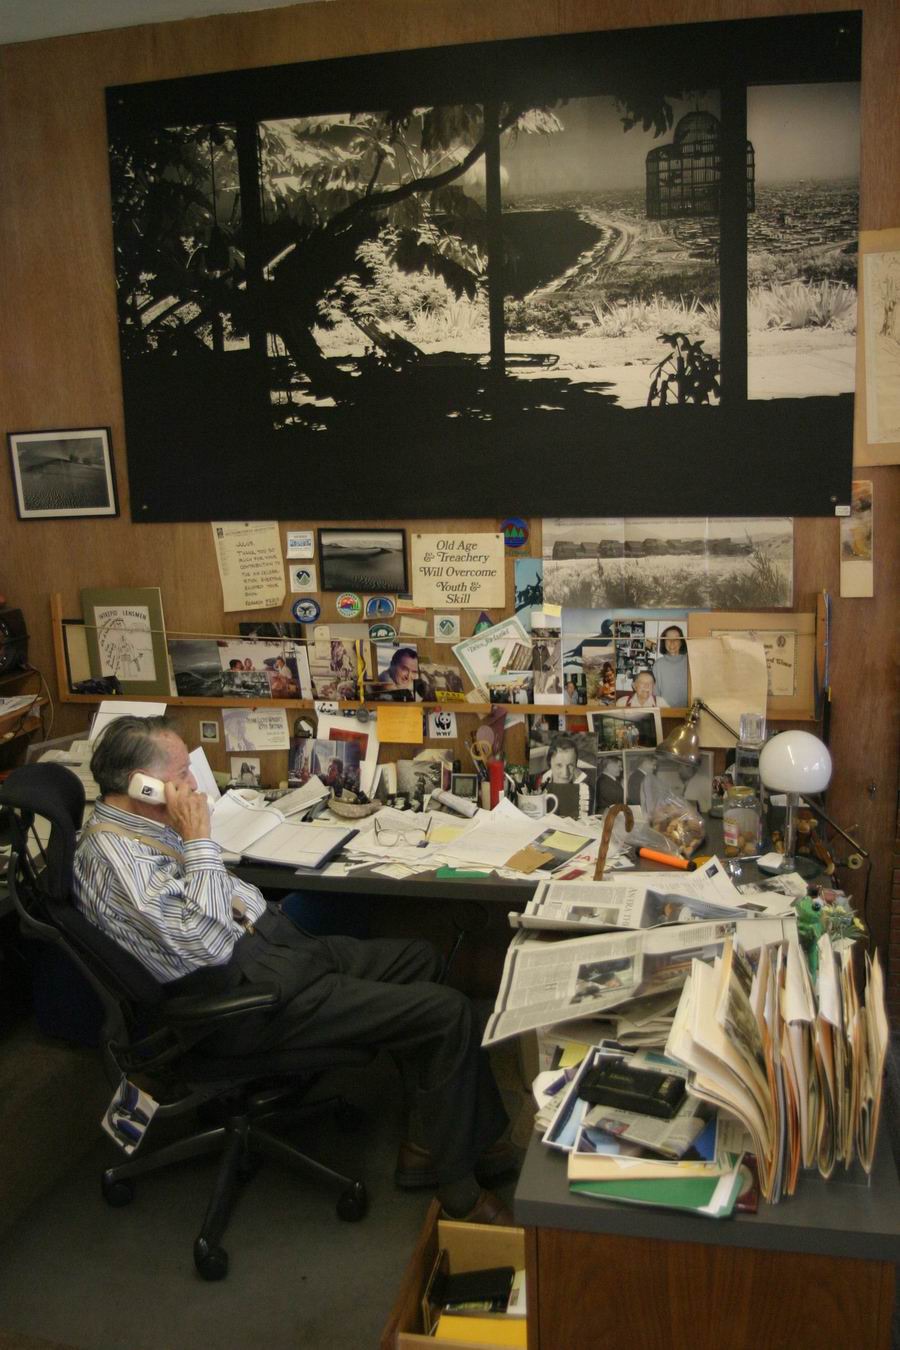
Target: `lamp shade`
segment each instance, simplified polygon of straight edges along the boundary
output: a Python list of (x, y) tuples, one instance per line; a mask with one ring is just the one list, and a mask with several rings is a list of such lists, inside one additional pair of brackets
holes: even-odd
[(824, 791), (830, 781), (832, 764), (830, 753), (822, 741), (806, 731), (792, 730), (774, 736), (762, 749), (759, 760), (759, 771), (762, 781), (769, 790), (798, 793), (802, 795)]

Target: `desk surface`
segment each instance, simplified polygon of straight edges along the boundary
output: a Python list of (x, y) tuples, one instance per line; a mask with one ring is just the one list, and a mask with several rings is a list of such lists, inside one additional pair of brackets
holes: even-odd
[(388, 896), (394, 898), (418, 898), (484, 902), (503, 905), (524, 905), (532, 897), (537, 883), (526, 878), (511, 880), (490, 876), (438, 879), (433, 872), (417, 873), (401, 880), (378, 874), (367, 868), (357, 869), (345, 876), (330, 876), (326, 873), (306, 872), (298, 873), (294, 868), (242, 863), (229, 865), (229, 869), (242, 879), (264, 890), (309, 890), (347, 894)]
[[(660, 1209), (614, 1203), (571, 1193), (568, 1188), (565, 1155), (542, 1144), (536, 1135), (532, 1138), (515, 1194), (514, 1211), (516, 1222), (524, 1226), (718, 1245), (786, 1251), (889, 1262), (900, 1261), (900, 1186), (887, 1135), (884, 1116), (871, 1183), (849, 1181), (839, 1169), (828, 1183), (814, 1173), (801, 1174), (796, 1195), (773, 1206), (760, 1202), (758, 1214), (735, 1214), (731, 1219), (717, 1220)], [(863, 1175), (857, 1167), (851, 1176)]]

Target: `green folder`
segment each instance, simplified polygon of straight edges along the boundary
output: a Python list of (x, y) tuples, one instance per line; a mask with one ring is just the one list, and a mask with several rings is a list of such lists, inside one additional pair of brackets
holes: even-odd
[[(572, 1192), (623, 1203), (638, 1204), (695, 1212), (710, 1204), (721, 1177), (699, 1178), (605, 1181), (580, 1181), (569, 1183)], [(705, 1217), (725, 1217), (731, 1214), (741, 1186), (740, 1170), (736, 1168), (732, 1185), (719, 1209)]]

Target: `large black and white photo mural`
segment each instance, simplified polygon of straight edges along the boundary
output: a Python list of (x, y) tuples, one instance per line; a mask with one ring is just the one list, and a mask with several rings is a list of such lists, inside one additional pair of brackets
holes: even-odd
[(860, 20), (857, 14), (832, 14), (493, 43), (297, 65), (110, 89), (108, 99), (115, 258), (132, 516), (146, 521), (240, 517), (393, 518), (424, 516), (555, 515), (828, 514), (849, 498), (856, 313)]

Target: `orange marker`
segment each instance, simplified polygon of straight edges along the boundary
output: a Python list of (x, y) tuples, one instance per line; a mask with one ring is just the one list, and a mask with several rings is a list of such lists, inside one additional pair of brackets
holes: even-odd
[(696, 864), (692, 861), (679, 856), (666, 853), (642, 847), (637, 850), (640, 857), (678, 869), (691, 871), (696, 870)]

